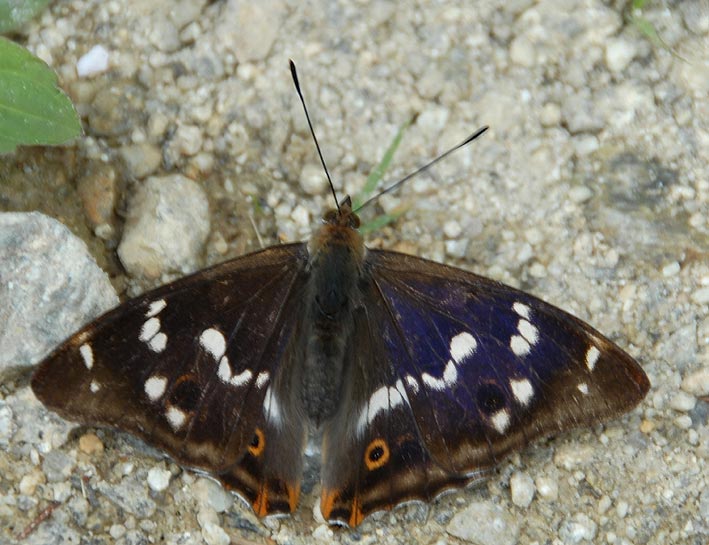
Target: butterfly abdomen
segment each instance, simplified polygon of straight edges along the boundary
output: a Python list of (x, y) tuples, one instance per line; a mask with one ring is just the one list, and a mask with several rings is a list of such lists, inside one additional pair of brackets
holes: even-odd
[[(331, 215), (328, 221), (314, 236), (310, 246), (311, 252), (307, 293), (306, 326), (307, 335), (302, 382), (301, 398), (305, 412), (312, 422), (317, 426), (332, 417), (341, 402), (343, 382), (348, 373), (344, 368), (345, 354), (353, 332), (353, 311), (358, 303), (357, 289), (361, 280), (364, 249), (362, 238), (350, 225), (343, 214)], [(351, 214), (350, 210), (343, 207), (344, 214)]]

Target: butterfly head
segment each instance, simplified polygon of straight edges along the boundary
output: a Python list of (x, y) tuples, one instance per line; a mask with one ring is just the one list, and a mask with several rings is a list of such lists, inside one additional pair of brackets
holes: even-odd
[(347, 196), (340, 203), (338, 208), (329, 210), (323, 215), (321, 227), (316, 230), (310, 240), (309, 249), (311, 256), (315, 256), (334, 246), (346, 246), (355, 256), (359, 260), (363, 259), (364, 253), (364, 241), (358, 230), (360, 226), (359, 216), (352, 209), (351, 197)]

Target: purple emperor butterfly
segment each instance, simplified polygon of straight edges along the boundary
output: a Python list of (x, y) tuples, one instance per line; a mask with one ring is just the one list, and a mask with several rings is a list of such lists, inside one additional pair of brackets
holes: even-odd
[[(366, 248), (358, 231), (359, 221), (348, 196), (327, 214), (309, 242), (270, 247), (199, 272), (125, 302), (70, 337), (41, 363), (32, 380), (33, 391), (44, 404), (68, 419), (123, 429), (162, 449), (180, 464), (206, 471), (248, 502), (259, 516), (292, 513), (298, 506), (304, 446), (309, 432), (322, 434), (320, 511), (329, 522), (356, 526), (369, 514), (411, 500), (430, 500), (447, 489), (464, 486), (483, 477), (503, 456), (538, 438), (579, 426), (592, 425), (630, 410), (644, 398), (650, 383), (640, 366), (625, 352), (586, 323), (526, 293), (466, 271), (400, 253)], [(290, 67), (299, 96), (303, 100), (293, 63)]]

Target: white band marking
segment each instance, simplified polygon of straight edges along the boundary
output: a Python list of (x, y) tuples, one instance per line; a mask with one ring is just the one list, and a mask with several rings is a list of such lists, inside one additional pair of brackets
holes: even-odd
[(151, 303), (148, 309), (145, 314), (145, 318), (150, 318), (155, 316), (161, 312), (167, 305), (166, 301), (164, 299), (160, 299)]
[(477, 341), (470, 333), (462, 332), (452, 338), (450, 344), (450, 353), (451, 357), (456, 364), (460, 364), (465, 358), (472, 356), (477, 348)]
[(598, 360), (600, 356), (600, 352), (595, 346), (591, 346), (587, 351), (585, 357), (586, 365), (589, 371), (593, 371)]
[(226, 342), (223, 334), (215, 328), (210, 328), (203, 331), (199, 339), (201, 345), (205, 351), (209, 352), (216, 361), (219, 361), (225, 353), (226, 349)]
[(511, 389), (516, 400), (523, 406), (527, 406), (534, 396), (534, 390), (532, 385), (528, 379), (522, 379), (518, 380), (512, 379), (510, 382)]
[(85, 365), (88, 370), (92, 369), (94, 361), (93, 351), (91, 345), (87, 343), (83, 343), (79, 348), (80, 355), (81, 355)]
[(154, 375), (146, 380), (144, 384), (144, 390), (149, 399), (154, 402), (158, 400), (164, 393), (166, 389), (167, 382), (167, 378), (159, 375)]

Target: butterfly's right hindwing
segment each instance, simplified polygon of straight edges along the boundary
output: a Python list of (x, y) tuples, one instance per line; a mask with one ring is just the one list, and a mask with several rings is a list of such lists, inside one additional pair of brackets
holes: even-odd
[(286, 450), (289, 460), (300, 460), (303, 441), (302, 422), (291, 421), (296, 413), (290, 407), (274, 405), (273, 386), (291, 363), (298, 321), (297, 296), (302, 294), (307, 251), (303, 243), (270, 248), (211, 268), (159, 288), (123, 304), (88, 325), (67, 340), (40, 364), (32, 379), (32, 390), (45, 405), (68, 419), (90, 424), (103, 424), (129, 431), (167, 452), (179, 463), (208, 471), (251, 502), (259, 514), (294, 510), (301, 463), (282, 464), (283, 454), (275, 454)]

